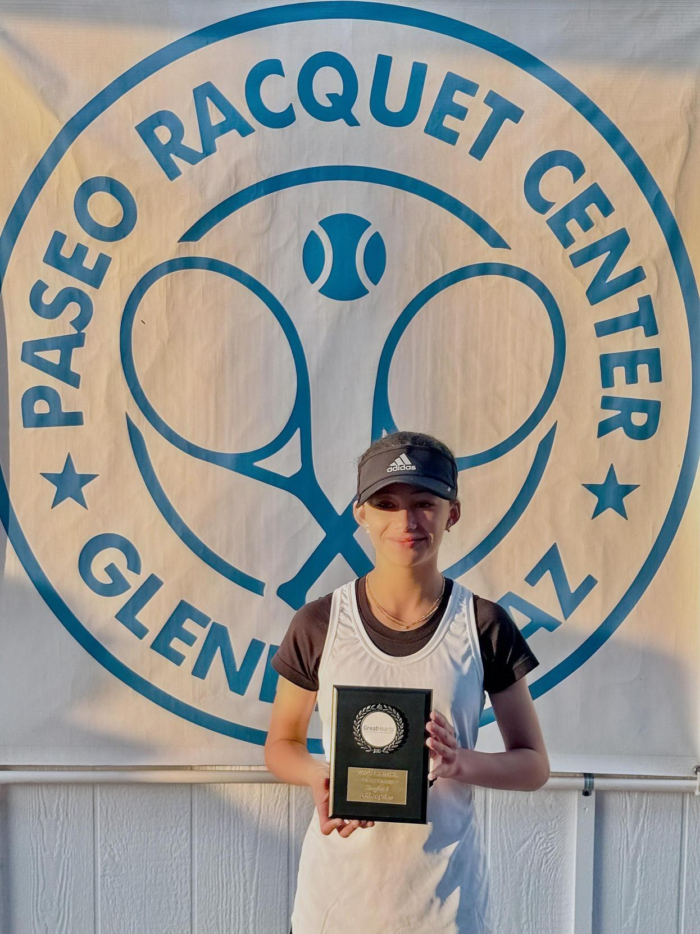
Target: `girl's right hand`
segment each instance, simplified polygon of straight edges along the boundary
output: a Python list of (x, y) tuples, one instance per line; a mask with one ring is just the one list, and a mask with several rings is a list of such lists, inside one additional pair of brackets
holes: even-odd
[(326, 836), (337, 830), (340, 837), (347, 837), (360, 827), (364, 829), (374, 826), (374, 821), (368, 820), (363, 821), (355, 820), (348, 821), (341, 818), (329, 818), (329, 767), (327, 763), (319, 765), (319, 769), (313, 775), (310, 785), (319, 819), (321, 832)]

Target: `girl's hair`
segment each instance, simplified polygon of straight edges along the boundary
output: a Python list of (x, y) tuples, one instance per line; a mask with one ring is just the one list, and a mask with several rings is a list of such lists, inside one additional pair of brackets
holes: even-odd
[[(452, 451), (445, 443), (433, 436), (425, 433), (406, 431), (397, 431), (381, 438), (372, 443), (357, 460), (358, 476), (361, 467), (369, 457), (385, 449), (393, 449), (398, 446), (409, 446), (434, 449), (439, 451), (450, 459), (453, 463), (456, 476), (458, 471), (455, 457)], [(457, 489), (452, 500), (457, 498)]]

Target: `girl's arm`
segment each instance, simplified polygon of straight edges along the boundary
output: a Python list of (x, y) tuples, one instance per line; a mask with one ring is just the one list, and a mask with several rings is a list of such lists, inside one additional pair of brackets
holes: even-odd
[(503, 691), (490, 695), (493, 709), (507, 751), (500, 753), (482, 753), (458, 747), (452, 728), (442, 715), (434, 710), (427, 728), (431, 738), (427, 741), (434, 756), (431, 777), (450, 777), (466, 783), (499, 789), (533, 791), (543, 786), (549, 778), (550, 770), (549, 761), (535, 708), (524, 676)]
[(265, 761), (267, 768), (283, 781), (293, 784), (310, 786), (318, 814), (322, 833), (329, 834), (337, 829), (340, 836), (346, 837), (360, 827), (374, 826), (372, 821), (348, 821), (338, 818), (330, 819), (328, 815), (329, 789), (329, 768), (326, 762), (315, 759), (308, 751), (306, 742), (309, 722), (316, 702), (316, 692), (307, 691), (280, 676), (273, 706), (268, 734), (265, 746)]
[(311, 785), (316, 774), (326, 772), (326, 764), (314, 758), (307, 750), (307, 733), (310, 720), (316, 701), (316, 692), (304, 690), (280, 675), (273, 707), (265, 748), (265, 761), (267, 768), (283, 781), (299, 785)]

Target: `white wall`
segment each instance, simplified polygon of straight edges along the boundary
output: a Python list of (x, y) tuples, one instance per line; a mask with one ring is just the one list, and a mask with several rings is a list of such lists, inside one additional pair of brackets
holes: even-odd
[[(36, 784), (0, 785), (0, 934), (288, 934), (299, 846), (312, 809), (308, 790), (279, 784)], [(582, 800), (580, 791), (503, 792), (476, 788), (476, 802), (489, 854), (498, 934), (697, 934), (700, 930), (700, 797), (684, 793), (596, 792)], [(586, 902), (586, 880), (592, 878), (592, 920), (587, 921), (585, 909), (574, 922), (575, 892)], [(590, 847), (582, 829), (588, 821), (595, 834)], [(581, 806), (590, 808), (581, 821)]]

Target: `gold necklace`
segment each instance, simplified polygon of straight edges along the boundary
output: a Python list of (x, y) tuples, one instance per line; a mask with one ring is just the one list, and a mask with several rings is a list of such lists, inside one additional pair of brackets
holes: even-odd
[(369, 594), (374, 602), (383, 613), (394, 622), (402, 626), (406, 629), (416, 626), (421, 623), (434, 613), (441, 601), (443, 596), (446, 584), (446, 578), (442, 575), (442, 586), (440, 594), (427, 613), (418, 620), (408, 623), (394, 616), (381, 606), (372, 591), (370, 586), (368, 577), (365, 578), (366, 587)]

